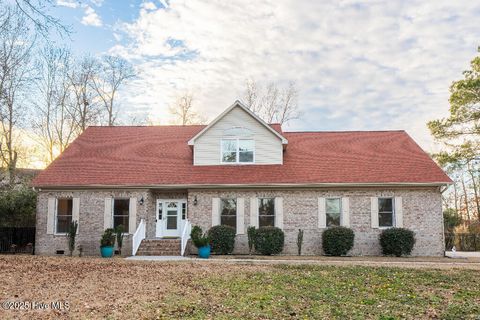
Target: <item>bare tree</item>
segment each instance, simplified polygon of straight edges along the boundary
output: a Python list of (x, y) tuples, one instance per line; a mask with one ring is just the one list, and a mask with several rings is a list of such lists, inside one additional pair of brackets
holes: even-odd
[(294, 82), (290, 82), (287, 87), (279, 89), (275, 83), (271, 82), (263, 89), (257, 85), (255, 81), (247, 79), (244, 97), (247, 107), (268, 123), (276, 123), (285, 124), (292, 120), (297, 119), (301, 116), (298, 106), (298, 92)]
[(75, 61), (69, 76), (70, 87), (74, 96), (74, 102), (72, 107), (69, 111), (78, 133), (82, 133), (90, 125), (98, 124), (100, 119), (101, 111), (98, 102), (98, 94), (94, 89), (93, 80), (96, 76), (96, 66), (97, 62), (94, 58), (86, 56), (79, 61)]
[(39, 34), (46, 38), (51, 32), (51, 30), (55, 30), (59, 36), (72, 33), (71, 32), (70, 28), (60, 22), (61, 20), (49, 14), (49, 9), (55, 6), (56, 0), (14, 0), (18, 14), (24, 16), (24, 21), (27, 22), (27, 20), (31, 22)]
[(24, 17), (18, 13), (18, 9), (7, 7), (3, 13), (2, 18), (4, 19), (0, 31), (0, 158), (3, 168), (8, 172), (10, 188), (14, 186), (16, 169), (18, 157), (18, 142), (16, 138), (15, 132), (20, 126), (26, 110), (24, 95), (30, 82), (30, 61), (31, 57), (30, 53), (35, 39), (26, 25)]
[(259, 89), (255, 81), (248, 79), (250, 80), (246, 80), (245, 84), (245, 88), (244, 99), (246, 104), (253, 113), (258, 114), (260, 113), (261, 106), (259, 96)]
[(108, 118), (107, 122), (108, 126), (114, 126), (118, 111), (114, 107), (115, 96), (120, 86), (126, 81), (134, 77), (135, 75), (133, 68), (125, 59), (113, 56), (105, 56), (99, 64), (98, 66), (99, 70), (92, 79), (93, 86), (104, 106)]
[(174, 116), (174, 123), (184, 125), (198, 124), (202, 124), (206, 122), (206, 119), (198, 114), (194, 109), (193, 104), (194, 99), (193, 98), (193, 94), (189, 93), (185, 93), (177, 99), (174, 105), (169, 108), (170, 113)]
[(69, 75), (71, 63), (70, 52), (66, 49), (50, 47), (45, 47), (39, 54), (40, 59), (37, 63), (38, 75), (36, 82), (36, 87), (38, 94), (34, 103), (36, 114), (37, 115), (33, 121), (33, 128), (35, 132), (40, 139), (40, 143), (46, 152), (48, 157), (47, 162), (53, 161), (58, 154), (62, 153), (75, 136), (76, 124), (73, 120), (71, 109), (72, 109), (76, 100), (72, 98), (72, 91), (68, 75)]

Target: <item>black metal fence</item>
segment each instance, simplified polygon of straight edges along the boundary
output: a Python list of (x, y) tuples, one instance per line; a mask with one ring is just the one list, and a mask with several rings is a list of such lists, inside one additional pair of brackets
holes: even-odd
[(445, 233), (445, 249), (449, 251), (455, 246), (456, 251), (480, 251), (480, 234), (476, 233)]
[(21, 253), (34, 254), (35, 242), (35, 227), (0, 227), (0, 253)]

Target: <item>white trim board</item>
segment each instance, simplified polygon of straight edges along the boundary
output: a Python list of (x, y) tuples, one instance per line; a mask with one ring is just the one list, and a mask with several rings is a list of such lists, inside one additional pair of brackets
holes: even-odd
[(431, 182), (427, 183), (297, 183), (278, 183), (256, 184), (175, 184), (143, 185), (139, 186), (131, 185), (83, 185), (50, 186), (42, 187), (35, 187), (35, 190), (40, 191), (63, 191), (65, 190), (76, 191), (96, 189), (100, 190), (109, 189), (138, 189), (142, 190), (151, 189), (177, 189), (181, 190), (194, 189), (227, 189), (236, 188), (241, 189), (250, 188), (254, 189), (259, 188), (345, 188), (343, 187), (353, 188), (402, 187), (406, 188), (411, 187), (439, 187), (451, 185), (453, 183), (439, 182)]
[(203, 129), (196, 135), (188, 141), (188, 145), (194, 145), (195, 140), (201, 136), (220, 120), (233, 109), (236, 107), (239, 107), (246, 112), (266, 128), (279, 138), (281, 139), (283, 145), (288, 144), (288, 140), (264, 121), (256, 115), (242, 103), (237, 99), (231, 106), (224, 111), (212, 121)]

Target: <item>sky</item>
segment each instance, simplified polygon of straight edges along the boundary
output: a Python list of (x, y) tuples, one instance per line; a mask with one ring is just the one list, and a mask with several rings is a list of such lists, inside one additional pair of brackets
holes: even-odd
[(177, 97), (187, 92), (194, 94), (194, 105), (201, 114), (211, 119), (244, 95), (245, 81), (251, 79), (262, 85), (274, 81), (280, 86), (295, 81), (299, 94), (297, 100), (304, 117), (287, 124), (284, 131), (405, 130), (428, 152), (439, 148), (433, 141), (426, 126), (426, 121), (447, 116), (450, 83), (461, 78), (480, 45), (480, 1), (396, 1), (317, 1), (285, 0), (266, 1), (234, 0), (227, 1), (109, 0), (57, 0), (57, 6), (52, 12), (72, 27), (73, 33), (66, 41), (74, 53), (99, 55), (108, 54), (123, 56), (133, 64), (138, 74), (137, 78), (123, 87), (118, 98), (127, 117), (149, 114), (156, 123), (167, 124), (170, 117), (168, 108)]

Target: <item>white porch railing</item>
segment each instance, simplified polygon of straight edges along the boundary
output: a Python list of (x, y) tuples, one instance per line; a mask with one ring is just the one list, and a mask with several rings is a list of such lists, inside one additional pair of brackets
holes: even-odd
[(187, 220), (185, 220), (185, 222), (182, 233), (181, 238), (181, 256), (184, 256), (186, 248), (187, 243), (190, 238), (191, 228), (191, 223)]
[(143, 219), (142, 218), (132, 238), (132, 254), (134, 257), (143, 239), (145, 239), (146, 235), (146, 227), (145, 220)]

